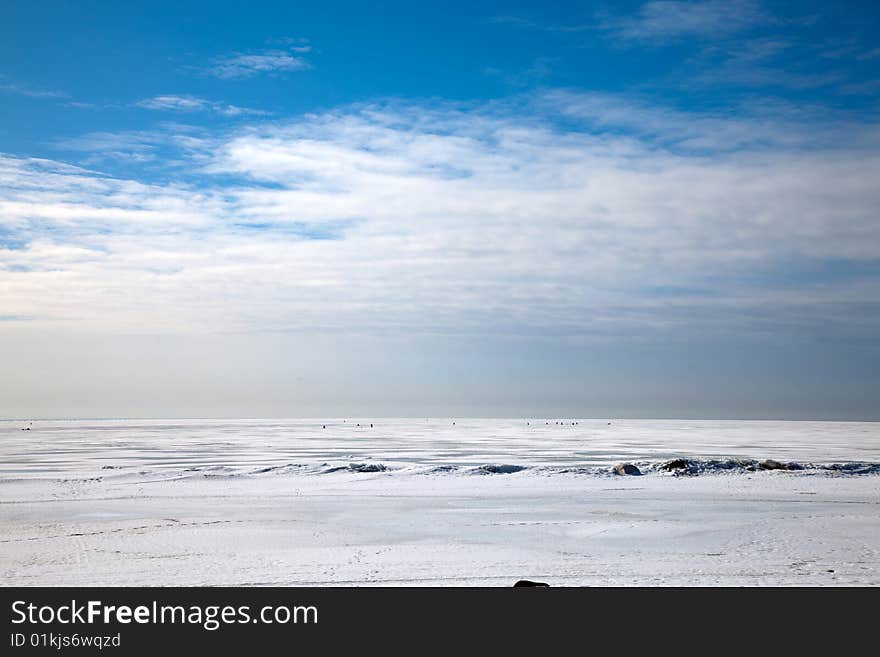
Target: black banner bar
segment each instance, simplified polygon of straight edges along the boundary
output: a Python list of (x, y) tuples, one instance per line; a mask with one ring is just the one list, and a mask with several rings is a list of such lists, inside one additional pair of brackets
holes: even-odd
[(874, 631), (878, 596), (872, 589), (485, 588), (220, 588), (1, 588), (4, 625), (3, 654), (156, 654), (170, 649), (174, 655), (192, 649), (198, 654), (234, 654), (263, 649), (306, 650), (334, 654), (343, 650), (416, 654), (435, 647), (510, 649), (578, 647), (586, 651), (605, 645), (649, 649), (693, 645), (697, 641), (711, 641), (707, 646), (733, 645), (743, 648), (776, 646), (789, 649), (796, 645), (833, 645), (845, 636), (847, 644)]

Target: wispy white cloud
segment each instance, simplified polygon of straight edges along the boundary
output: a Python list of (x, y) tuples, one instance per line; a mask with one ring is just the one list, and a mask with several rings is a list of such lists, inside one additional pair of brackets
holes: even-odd
[(692, 62), (699, 70), (689, 78), (689, 84), (703, 84), (752, 87), (772, 87), (800, 90), (831, 86), (846, 79), (845, 71), (823, 67), (815, 67), (813, 53), (809, 51), (805, 52), (802, 45), (779, 37), (746, 39), (704, 48)]
[(125, 133), (97, 132), (61, 140), (54, 144), (57, 148), (67, 151), (81, 151), (86, 152), (92, 157), (124, 159), (135, 162), (142, 162), (154, 159), (159, 146), (164, 140), (164, 135), (147, 131), (134, 131)]
[(161, 95), (137, 101), (136, 106), (148, 109), (162, 111), (178, 111), (189, 112), (208, 111), (221, 114), (225, 116), (261, 115), (268, 114), (264, 110), (241, 107), (229, 104), (220, 103), (202, 98), (186, 95)]
[[(714, 335), (784, 329), (810, 331), (846, 320), (850, 332), (866, 334), (880, 329), (878, 277), (859, 274), (848, 280), (778, 281), (773, 272), (825, 262), (870, 263), (879, 260), (880, 129), (867, 124), (837, 126), (828, 140), (813, 125), (784, 113), (742, 118), (694, 115), (614, 97), (559, 92), (545, 96), (525, 114), (513, 107), (389, 104), (348, 107), (283, 123), (260, 124), (200, 137), (198, 156), (191, 156), (187, 182), (147, 184), (50, 162), (5, 157), (0, 160), (0, 315), (34, 317), (30, 322), (71, 321), (108, 330), (272, 330), (372, 332), (378, 331), (515, 333), (530, 332), (572, 336), (633, 335), (687, 328)], [(657, 286), (679, 293), (656, 295)]]
[(106, 160), (120, 160), (132, 163), (150, 163), (161, 159), (164, 169), (177, 165), (191, 167), (196, 160), (204, 144), (205, 135), (199, 128), (178, 123), (162, 122), (154, 129), (117, 132), (98, 131), (56, 141), (52, 145), (59, 150), (83, 153), (80, 161), (90, 165)]
[(294, 55), (288, 50), (266, 50), (248, 53), (237, 53), (229, 56), (218, 58), (207, 70), (211, 75), (223, 79), (234, 79), (247, 78), (262, 74), (274, 74), (305, 70), (311, 68), (310, 63), (298, 54), (312, 50), (310, 46), (304, 45), (290, 48)]
[(165, 95), (161, 95), (139, 101), (135, 105), (149, 109), (166, 110), (198, 111), (208, 109), (211, 104), (207, 100), (191, 96)]
[(846, 94), (857, 95), (874, 96), (880, 93), (880, 79), (874, 79), (858, 82), (852, 82), (841, 85), (839, 89), (840, 92)]
[(27, 85), (7, 80), (4, 76), (0, 75), (0, 93), (23, 96), (40, 99), (64, 99), (70, 97), (66, 93), (58, 91), (42, 89)]
[(499, 25), (503, 25), (527, 29), (561, 33), (573, 33), (593, 31), (599, 29), (597, 25), (593, 23), (563, 24), (559, 23), (545, 23), (519, 16), (507, 15), (501, 15), (490, 18), (489, 22)]
[(95, 103), (84, 102), (80, 101), (71, 101), (64, 103), (65, 106), (79, 109), (83, 109), (88, 110), (95, 109), (101, 107), (101, 106)]
[(307, 53), (312, 51), (313, 49), (309, 39), (302, 37), (283, 37), (281, 38), (271, 39), (267, 41), (267, 45), (281, 46), (290, 52), (301, 53)]
[(773, 23), (777, 20), (762, 8), (756, 0), (703, 0), (692, 2), (677, 0), (653, 0), (643, 4), (634, 15), (605, 15), (600, 18), (599, 27), (615, 39), (625, 42), (650, 42), (661, 43), (686, 38), (712, 38), (734, 34), (764, 24)]
[(860, 61), (865, 61), (880, 58), (880, 48), (874, 48), (860, 53), (855, 57)]
[(742, 104), (698, 112), (681, 110), (671, 106), (654, 104), (644, 97), (595, 92), (579, 92), (557, 90), (544, 93), (539, 102), (553, 108), (563, 116), (572, 118), (591, 130), (616, 134), (622, 142), (627, 136), (641, 141), (655, 143), (672, 152), (716, 156), (723, 153), (820, 148), (832, 150), (836, 147), (855, 148), (862, 142), (876, 148), (877, 126), (860, 122), (844, 115), (829, 115), (825, 108), (804, 103), (793, 104), (780, 101), (760, 101), (751, 97)]

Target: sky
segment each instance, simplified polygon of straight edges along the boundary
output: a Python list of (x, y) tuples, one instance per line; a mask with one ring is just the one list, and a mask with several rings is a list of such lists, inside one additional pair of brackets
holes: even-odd
[(431, 416), (880, 419), (880, 6), (872, 2), (777, 2), (746, 0), (615, 2), (87, 2), (1, 2), (0, 15), (0, 418)]

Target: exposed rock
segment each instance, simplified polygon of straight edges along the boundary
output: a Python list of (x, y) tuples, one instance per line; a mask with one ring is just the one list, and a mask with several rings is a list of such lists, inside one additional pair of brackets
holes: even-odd
[(470, 472), (477, 474), (509, 474), (519, 472), (525, 470), (525, 466), (502, 464), (485, 464), (471, 469)]
[(536, 582), (528, 580), (518, 580), (512, 587), (549, 587), (549, 584), (541, 582)]
[(351, 463), (348, 467), (348, 469), (354, 472), (364, 473), (377, 472), (383, 472), (387, 469), (385, 465), (381, 464)]
[(628, 463), (617, 464), (614, 468), (614, 473), (618, 475), (642, 475), (641, 471), (635, 465)]
[(880, 473), (880, 463), (834, 463), (819, 466), (821, 469), (842, 472), (850, 474), (869, 474)]
[(764, 470), (790, 470), (803, 469), (798, 464), (794, 463), (786, 464), (770, 459), (766, 459), (759, 462), (758, 467)]
[(661, 465), (661, 469), (668, 471), (681, 470), (689, 470), (691, 466), (690, 460), (683, 458), (679, 458), (667, 462)]

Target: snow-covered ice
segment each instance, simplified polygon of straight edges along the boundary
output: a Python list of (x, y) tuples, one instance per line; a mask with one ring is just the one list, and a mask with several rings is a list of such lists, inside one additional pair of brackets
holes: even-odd
[[(356, 418), (343, 420), (38, 421), (26, 432), (27, 422), (0, 421), (0, 576), (5, 585), (511, 585), (520, 578), (537, 579), (555, 585), (877, 585), (880, 577), (880, 423), (587, 420), (568, 418), (510, 420)], [(614, 476), (610, 468), (621, 461), (637, 464), (643, 476)], [(659, 466), (673, 458), (689, 458), (689, 471), (665, 471)], [(762, 470), (756, 462), (768, 457), (801, 470)]]

